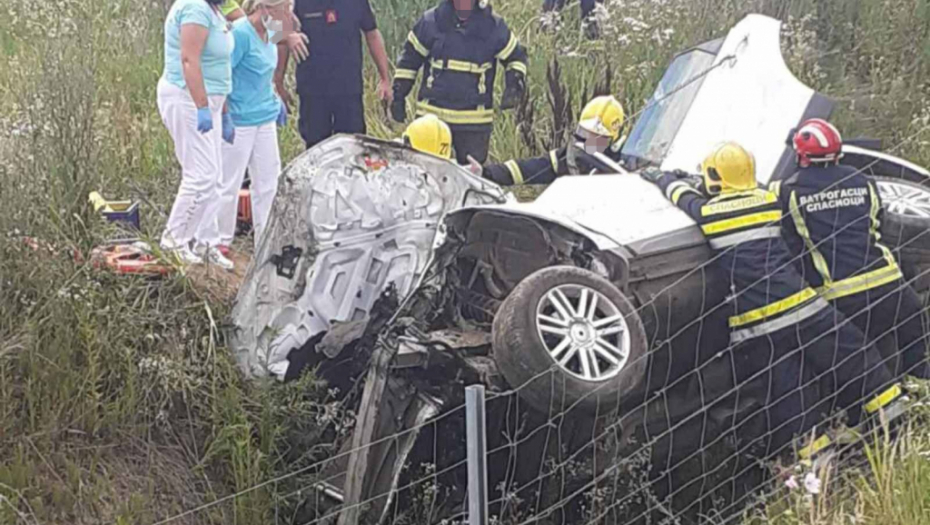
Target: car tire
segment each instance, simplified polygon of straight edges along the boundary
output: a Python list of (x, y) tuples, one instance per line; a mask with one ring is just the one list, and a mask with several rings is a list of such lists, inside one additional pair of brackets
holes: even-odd
[(495, 318), (492, 329), (493, 356), (502, 375), (521, 398), (542, 413), (561, 413), (574, 408), (601, 414), (614, 409), (622, 399), (641, 383), (645, 375), (647, 340), (641, 319), (626, 296), (607, 280), (587, 270), (568, 266), (542, 268), (521, 281), (503, 302)]
[(875, 181), (882, 199), (884, 211), (881, 227), (882, 242), (895, 252), (908, 279), (913, 280), (911, 284), (914, 289), (920, 292), (930, 291), (930, 188), (907, 180), (875, 176)]

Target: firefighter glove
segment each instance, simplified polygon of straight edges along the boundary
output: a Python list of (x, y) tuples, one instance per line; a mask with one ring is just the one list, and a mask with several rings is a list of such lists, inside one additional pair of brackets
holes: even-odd
[(505, 89), (501, 99), (500, 108), (504, 110), (515, 108), (523, 96), (525, 91), (525, 79), (523, 74), (517, 71), (510, 70), (505, 74)]
[(656, 185), (664, 173), (659, 168), (653, 167), (648, 167), (640, 172), (640, 176), (645, 180)]
[(394, 120), (399, 123), (404, 123), (406, 119), (406, 101), (405, 97), (398, 97), (395, 93), (395, 97), (391, 105), (391, 115)]

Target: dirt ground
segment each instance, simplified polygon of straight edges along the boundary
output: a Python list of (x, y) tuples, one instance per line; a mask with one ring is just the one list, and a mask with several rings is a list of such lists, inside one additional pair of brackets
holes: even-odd
[(228, 257), (235, 263), (234, 271), (226, 271), (211, 265), (190, 266), (186, 271), (193, 284), (226, 304), (231, 304), (234, 300), (239, 288), (245, 277), (251, 260), (253, 243), (251, 236), (238, 236), (235, 241)]

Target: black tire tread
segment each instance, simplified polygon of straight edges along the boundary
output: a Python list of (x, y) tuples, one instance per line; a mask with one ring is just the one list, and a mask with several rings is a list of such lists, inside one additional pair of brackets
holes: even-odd
[[(492, 331), (493, 354), (500, 371), (512, 388), (517, 389), (520, 396), (534, 408), (544, 413), (560, 413), (574, 405), (586, 411), (603, 413), (616, 407), (625, 395), (638, 386), (645, 376), (647, 340), (642, 323), (629, 299), (607, 280), (590, 271), (570, 266), (547, 267), (532, 274), (519, 283), (503, 303), (494, 320)], [(598, 290), (616, 304), (626, 318), (631, 337), (630, 354), (625, 368), (605, 384), (592, 383), (577, 378), (554, 366), (538, 338), (535, 323), (536, 307), (541, 296), (554, 286), (568, 283), (583, 284)]]

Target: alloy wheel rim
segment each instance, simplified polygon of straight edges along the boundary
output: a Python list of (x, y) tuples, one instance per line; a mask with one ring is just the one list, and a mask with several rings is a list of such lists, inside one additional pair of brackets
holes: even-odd
[(537, 306), (536, 317), (537, 333), (549, 356), (558, 367), (573, 376), (586, 381), (601, 382), (612, 378), (619, 374), (626, 364), (630, 353), (630, 334), (627, 322), (617, 305), (601, 293), (587, 286), (574, 284), (565, 284), (550, 289), (540, 300)]
[(904, 216), (926, 218), (930, 218), (930, 190), (896, 182), (880, 181), (876, 183), (883, 203), (889, 212)]

